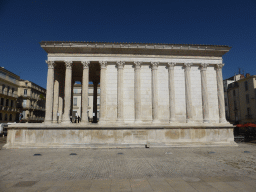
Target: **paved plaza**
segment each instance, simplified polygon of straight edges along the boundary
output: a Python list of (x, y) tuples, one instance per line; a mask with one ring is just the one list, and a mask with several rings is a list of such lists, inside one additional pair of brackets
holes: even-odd
[[(197, 191), (256, 191), (256, 145), (252, 143), (239, 143), (238, 147), (212, 147), (190, 148), (144, 148), (122, 149), (7, 149), (0, 150), (0, 192), (17, 191), (21, 192), (40, 191), (96, 191), (113, 191), (117, 192), (134, 191)], [(2, 138), (0, 140), (0, 147), (6, 141)]]

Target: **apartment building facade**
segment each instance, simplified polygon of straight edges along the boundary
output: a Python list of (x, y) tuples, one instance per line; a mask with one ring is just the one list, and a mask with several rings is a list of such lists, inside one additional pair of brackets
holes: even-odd
[(230, 115), (230, 117), (229, 121), (234, 124), (255, 123), (256, 123), (256, 75), (251, 76), (248, 74), (246, 74), (246, 77), (239, 80), (228, 85), (228, 89), (227, 91), (229, 103), (228, 103)]
[(9, 71), (3, 67), (0, 67), (0, 123), (4, 123), (13, 122), (17, 121), (19, 112), (19, 110), (17, 107), (17, 93), (19, 85), (19, 81), (20, 77), (17, 75)]
[(20, 80), (19, 82), (18, 95), (18, 106), (20, 109), (22, 115), (21, 122), (39, 123), (44, 121), (45, 113), (45, 105), (46, 89), (45, 89), (34, 83), (30, 81), (26, 80)]

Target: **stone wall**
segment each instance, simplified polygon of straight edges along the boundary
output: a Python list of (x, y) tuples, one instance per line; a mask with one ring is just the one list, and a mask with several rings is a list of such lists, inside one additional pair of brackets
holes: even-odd
[(110, 128), (68, 128), (27, 128), (9, 128), (8, 133), (7, 144), (3, 147), (8, 148), (35, 148), (39, 147), (46, 148), (61, 148), (65, 147), (72, 148), (86, 148), (101, 147), (105, 148), (112, 147), (116, 147), (120, 148), (125, 147), (145, 147), (146, 144), (148, 147), (183, 146), (223, 146), (228, 145), (235, 146), (233, 132), (233, 128), (221, 127), (223, 128), (211, 127), (199, 127), (195, 128), (191, 127), (161, 128), (147, 128), (149, 127), (139, 128), (133, 127), (127, 128), (122, 127)]

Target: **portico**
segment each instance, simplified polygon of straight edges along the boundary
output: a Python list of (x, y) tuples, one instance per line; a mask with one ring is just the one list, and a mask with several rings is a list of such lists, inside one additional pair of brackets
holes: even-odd
[[(151, 143), (169, 145), (173, 143), (199, 142), (208, 143), (208, 142), (233, 144), (233, 128), (225, 119), (225, 113), (222, 73), (222, 56), (229, 51), (230, 47), (226, 46), (202, 45), (150, 44), (122, 43), (62, 42), (41, 42), (41, 47), (49, 54), (46, 62), (48, 66), (46, 103), (46, 116), (44, 126), (48, 128), (60, 128), (69, 127), (71, 131), (75, 131), (76, 127), (85, 134), (90, 134), (88, 143), (131, 144)], [(88, 102), (88, 86), (90, 80), (100, 84), (100, 113), (99, 122), (93, 125), (88, 122), (87, 112)], [(73, 85), (74, 81), (81, 81), (82, 87), (82, 116), (80, 125), (73, 126), (70, 121)], [(101, 140), (93, 140), (92, 129), (99, 129), (98, 134), (103, 135)], [(59, 114), (58, 122), (56, 114)], [(129, 135), (129, 138), (124, 135)]]

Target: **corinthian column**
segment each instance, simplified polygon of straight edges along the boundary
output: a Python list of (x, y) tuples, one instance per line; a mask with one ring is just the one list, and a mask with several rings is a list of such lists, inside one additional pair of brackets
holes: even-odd
[(65, 61), (66, 70), (65, 77), (65, 87), (64, 104), (65, 102), (63, 118), (62, 123), (70, 123), (70, 114), (71, 104), (72, 82), (72, 61)]
[(192, 113), (192, 107), (191, 90), (191, 83), (190, 72), (192, 63), (186, 63), (184, 64), (185, 78), (185, 87), (186, 109), (186, 119), (187, 123), (192, 122), (193, 118)]
[(46, 61), (46, 62), (48, 65), (48, 70), (47, 81), (47, 85), (46, 102), (46, 108), (45, 119), (45, 123), (51, 123), (52, 121), (53, 105), (53, 92), (54, 76), (54, 69), (55, 65), (54, 61)]
[(122, 61), (118, 61), (117, 64), (117, 121), (119, 122), (123, 122), (123, 72), (124, 62)]
[(107, 62), (105, 61), (101, 61), (99, 62), (100, 64), (101, 69), (100, 74), (100, 114), (99, 123), (105, 123), (106, 119), (106, 70)]
[(84, 123), (88, 123), (88, 117), (87, 113), (88, 107), (88, 91), (89, 75), (89, 67), (90, 61), (82, 61), (83, 68), (82, 91), (82, 121), (80, 122)]
[(202, 99), (203, 115), (203, 122), (205, 123), (209, 123), (209, 106), (208, 97), (207, 80), (207, 66), (210, 64), (202, 63), (201, 66), (201, 77)]
[(61, 97), (59, 97), (59, 105), (58, 109), (59, 117), (58, 122), (60, 123), (62, 121), (63, 109), (63, 98)]
[(158, 70), (157, 72), (159, 62), (151, 62), (152, 68), (152, 117), (153, 123), (159, 123), (160, 121), (159, 122), (158, 111), (158, 85), (157, 87), (158, 81), (157, 83), (158, 79), (157, 74)]
[(224, 96), (223, 83), (222, 70), (222, 66), (223, 68), (224, 64), (217, 64), (216, 67), (217, 86), (218, 97), (219, 111), (219, 123), (225, 123), (227, 122), (225, 117), (225, 113)]
[(135, 89), (134, 90), (135, 106), (135, 123), (140, 123), (141, 121), (141, 85), (140, 76), (141, 62), (134, 62), (135, 66), (135, 78), (134, 85)]
[(168, 76), (169, 92), (169, 122), (172, 123), (170, 122), (175, 122), (175, 91), (174, 74), (174, 65), (175, 67), (176, 63), (168, 63)]
[(57, 123), (57, 118), (58, 106), (59, 102), (58, 104), (59, 98), (59, 82), (56, 80), (55, 79), (54, 86), (54, 94), (53, 109), (53, 123)]

